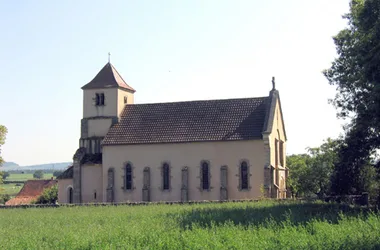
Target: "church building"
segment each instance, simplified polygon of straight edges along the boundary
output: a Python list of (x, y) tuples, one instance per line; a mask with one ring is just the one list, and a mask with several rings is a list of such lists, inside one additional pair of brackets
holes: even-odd
[(154, 201), (184, 201), (256, 199), (263, 196), (271, 198), (286, 198), (286, 180), (289, 172), (286, 166), (286, 135), (279, 93), (276, 89), (274, 79), (268, 96), (258, 97), (141, 104), (134, 104), (135, 89), (126, 83), (111, 63), (107, 63), (92, 81), (83, 86), (83, 117), (81, 121), (79, 147), (73, 157), (73, 165), (67, 168), (58, 178), (58, 203), (127, 202)]

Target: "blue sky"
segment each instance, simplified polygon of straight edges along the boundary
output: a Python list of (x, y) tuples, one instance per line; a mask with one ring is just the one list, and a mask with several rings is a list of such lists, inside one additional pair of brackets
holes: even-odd
[(82, 111), (82, 86), (91, 80), (108, 60), (107, 52), (111, 52), (111, 62), (127, 82), (137, 90), (134, 103), (142, 103), (264, 96), (271, 90), (271, 77), (276, 76), (276, 87), (280, 92), (288, 138), (287, 154), (303, 153), (306, 147), (320, 145), (325, 138), (339, 136), (342, 121), (337, 120), (334, 107), (327, 100), (335, 95), (335, 90), (322, 75), (322, 70), (329, 67), (336, 54), (332, 36), (347, 25), (341, 16), (349, 11), (349, 0), (324, 0), (312, 1), (296, 0), (280, 1), (235, 0), (147, 1), (42, 1), (0, 1), (0, 124), (6, 125), (9, 131), (2, 153), (5, 160), (25, 165), (54, 162), (70, 161), (78, 146)]

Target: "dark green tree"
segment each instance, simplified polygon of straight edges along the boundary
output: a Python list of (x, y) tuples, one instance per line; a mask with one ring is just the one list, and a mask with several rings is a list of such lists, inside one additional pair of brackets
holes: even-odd
[(33, 178), (40, 179), (42, 179), (44, 175), (44, 174), (42, 170), (38, 170), (33, 173)]
[(58, 177), (61, 173), (62, 174), (63, 171), (56, 170), (58, 171), (54, 171), (53, 174), (54, 177)]
[(343, 16), (348, 22), (348, 27), (342, 30), (333, 38), (336, 48), (338, 56), (333, 62), (330, 68), (324, 71), (325, 76), (331, 85), (336, 86), (337, 90), (337, 94), (332, 102), (338, 111), (338, 116), (348, 120), (348, 124), (346, 128), (345, 142), (339, 150), (338, 155), (339, 159), (333, 175), (333, 189), (336, 193), (345, 194), (356, 193), (363, 189), (364, 185), (364, 180), (362, 175), (365, 168), (371, 163), (373, 155), (376, 149), (380, 148), (380, 1), (376, 0), (351, 0), (350, 5), (350, 12)]
[(3, 180), (4, 180), (10, 176), (10, 173), (8, 172), (3, 172), (2, 176)]

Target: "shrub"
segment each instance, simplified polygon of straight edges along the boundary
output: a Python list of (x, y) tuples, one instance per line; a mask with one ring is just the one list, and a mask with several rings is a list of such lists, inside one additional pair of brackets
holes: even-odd
[(10, 195), (8, 194), (2, 194), (4, 195), (0, 195), (0, 204), (5, 204), (7, 201), (11, 199)]
[(33, 203), (37, 204), (55, 204), (58, 199), (58, 186), (56, 185), (53, 186), (44, 190), (42, 195)]

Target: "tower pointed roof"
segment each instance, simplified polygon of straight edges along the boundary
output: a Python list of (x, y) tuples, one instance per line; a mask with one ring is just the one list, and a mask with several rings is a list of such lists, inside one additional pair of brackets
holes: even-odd
[(128, 90), (133, 93), (136, 91), (133, 88), (127, 84), (115, 68), (110, 62), (108, 62), (91, 81), (82, 87), (82, 89), (89, 89), (110, 88), (120, 88)]

